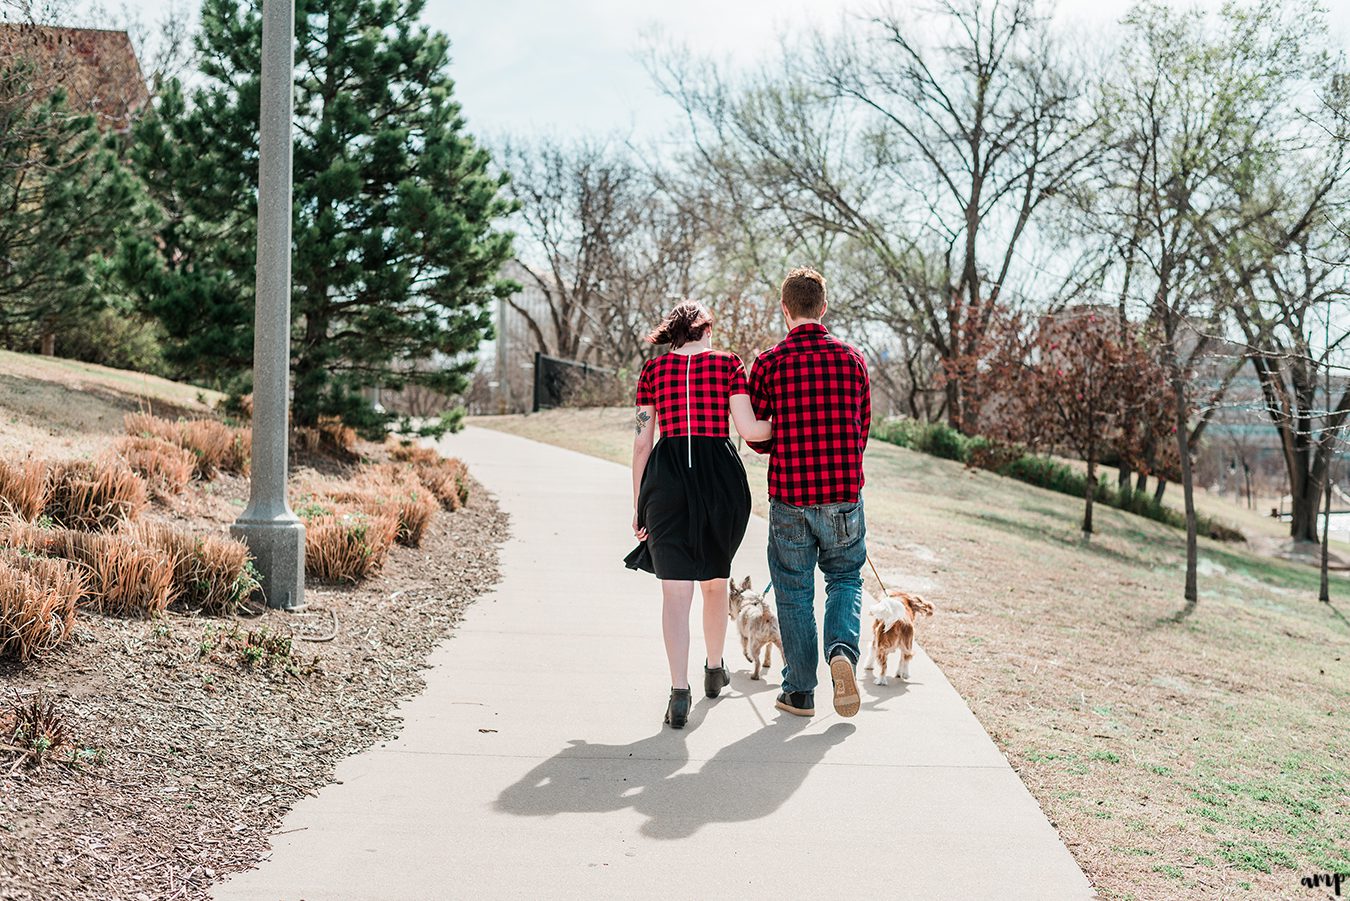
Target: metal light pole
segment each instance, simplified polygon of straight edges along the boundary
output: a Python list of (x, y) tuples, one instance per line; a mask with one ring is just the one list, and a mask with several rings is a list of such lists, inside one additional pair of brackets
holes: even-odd
[(249, 546), (261, 574), (262, 590), (269, 607), (292, 609), (303, 605), (304, 575), (304, 527), (287, 503), (291, 259), (294, 0), (263, 0), (258, 217), (257, 235), (252, 453), (249, 503), (230, 531)]

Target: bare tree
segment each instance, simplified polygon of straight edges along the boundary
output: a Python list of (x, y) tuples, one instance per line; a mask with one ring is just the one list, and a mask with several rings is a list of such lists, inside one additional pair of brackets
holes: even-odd
[(539, 309), (524, 305), (518, 297), (507, 302), (527, 323), (539, 351), (569, 359), (617, 367), (630, 366), (643, 352), (642, 337), (669, 304), (668, 295), (689, 293), (697, 240), (692, 229), (626, 148), (609, 143), (580, 143), (569, 145), (545, 139), (532, 144), (507, 146), (502, 163), (511, 174), (510, 189), (519, 205), (522, 240), (518, 241), (518, 261), (544, 303)]
[[(1009, 286), (1038, 210), (1072, 181), (1096, 152), (1097, 144), (1083, 139), (1089, 132), (1080, 80), (1072, 76), (1035, 0), (1006, 3), (965, 0), (943, 3), (936, 15), (911, 19), (888, 13), (851, 28), (836, 42), (784, 46), (782, 69), (768, 69), (736, 82), (715, 67), (669, 53), (652, 65), (661, 87), (685, 109), (695, 139), (713, 148), (704, 156), (761, 209), (772, 209), (789, 227), (785, 241), (815, 234), (837, 234), (864, 249), (881, 285), (864, 317), (889, 324), (902, 340), (919, 332), (942, 361), (971, 351)], [(972, 387), (956, 379), (947, 379), (945, 412), (952, 423), (971, 431), (978, 426), (978, 408), (965, 397)]]
[(1307, 62), (1302, 47), (1315, 18), (1313, 7), (1265, 0), (1252, 8), (1227, 7), (1215, 17), (1198, 10), (1176, 11), (1156, 2), (1143, 2), (1125, 19), (1126, 35), (1120, 46), (1117, 71), (1111, 72), (1102, 91), (1105, 154), (1087, 193), (1106, 231), (1126, 243), (1116, 273), (1124, 306), (1128, 293), (1142, 297), (1148, 323), (1157, 329), (1173, 395), (1174, 427), (1187, 522), (1186, 614), (1197, 601), (1197, 550), (1192, 463), (1192, 363), (1221, 328), (1234, 297), (1218, 253), (1249, 240), (1255, 226), (1273, 217), (1278, 206), (1265, 197), (1246, 205), (1230, 188), (1254, 168), (1279, 157), (1287, 139), (1276, 126), (1288, 98), (1288, 74)]

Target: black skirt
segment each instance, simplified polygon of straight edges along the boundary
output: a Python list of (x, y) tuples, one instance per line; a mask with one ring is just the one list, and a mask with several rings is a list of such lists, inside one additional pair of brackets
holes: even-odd
[(625, 558), (626, 567), (654, 573), (659, 579), (702, 581), (729, 577), (732, 560), (744, 536), (752, 506), (746, 473), (737, 451), (727, 438), (699, 437), (674, 437), (658, 440), (648, 460), (640, 485), (637, 509), (639, 526), (647, 529), (648, 537)]

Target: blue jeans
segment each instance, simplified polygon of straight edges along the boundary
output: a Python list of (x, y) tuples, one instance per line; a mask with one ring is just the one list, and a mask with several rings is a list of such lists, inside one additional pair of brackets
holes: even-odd
[(785, 658), (782, 687), (785, 692), (813, 691), (817, 684), (818, 648), (814, 605), (815, 595), (815, 569), (818, 564), (825, 577), (826, 594), (823, 643), (827, 660), (841, 652), (856, 664), (858, 659), (862, 589), (861, 569), (866, 559), (865, 522), (862, 498), (856, 502), (801, 507), (771, 500), (768, 563), (782, 635)]

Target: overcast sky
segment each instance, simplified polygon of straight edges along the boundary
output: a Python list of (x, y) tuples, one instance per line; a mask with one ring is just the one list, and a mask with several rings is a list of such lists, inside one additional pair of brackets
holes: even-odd
[[(878, 9), (879, 0), (685, 0), (657, 2), (626, 0), (428, 0), (425, 18), (431, 26), (450, 35), (457, 92), (472, 130), (493, 141), (505, 136), (541, 132), (615, 134), (648, 138), (659, 136), (678, 121), (676, 108), (657, 94), (638, 58), (646, 34), (657, 28), (667, 39), (685, 44), (695, 52), (747, 64), (776, 49), (780, 33), (814, 27), (833, 31), (844, 17)], [(1065, 22), (1087, 33), (1108, 28), (1131, 6), (1130, 0), (1059, 0), (1058, 13)], [(1343, 43), (1350, 28), (1350, 0), (1324, 0)], [(124, 3), (147, 23), (155, 21), (166, 0), (111, 0), (112, 6)], [(1218, 6), (1221, 0), (1198, 0), (1204, 6)]]

